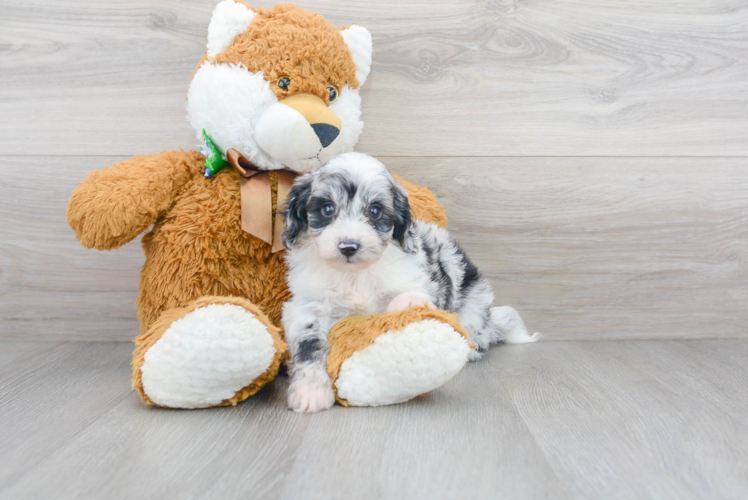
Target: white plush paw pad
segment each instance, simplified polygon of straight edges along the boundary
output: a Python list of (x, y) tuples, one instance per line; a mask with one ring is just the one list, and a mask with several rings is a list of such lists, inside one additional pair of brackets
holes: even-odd
[(400, 331), (391, 330), (381, 335), (368, 347), (355, 353), (343, 363), (336, 384), (338, 396), (354, 406), (376, 406), (401, 403), (440, 387), (458, 373), (466, 363), (470, 349), (467, 340), (449, 325), (432, 319), (428, 319), (409, 324)]
[(146, 395), (156, 404), (174, 408), (201, 408), (213, 406), (233, 397), (237, 391), (247, 386), (268, 369), (276, 353), (273, 340), (266, 327), (251, 313), (241, 306), (230, 304), (213, 304), (193, 311), (173, 323), (159, 340), (146, 352), (141, 369), (143, 388)]

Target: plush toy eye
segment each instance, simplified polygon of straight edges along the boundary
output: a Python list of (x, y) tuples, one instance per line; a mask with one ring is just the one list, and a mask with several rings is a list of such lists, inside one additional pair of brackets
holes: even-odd
[(282, 89), (283, 90), (288, 90), (288, 88), (291, 82), (290, 78), (286, 76), (283, 76), (278, 79), (277, 83), (278, 87)]
[(378, 205), (374, 205), (370, 207), (369, 215), (370, 219), (374, 219), (375, 220), (381, 217), (382, 213), (381, 209)]
[(332, 103), (336, 101), (338, 97), (338, 90), (333, 86), (328, 84), (327, 89), (329, 93), (329, 102)]
[(331, 203), (326, 203), (322, 208), (322, 214), (326, 217), (331, 217), (334, 215), (335, 211), (335, 206)]

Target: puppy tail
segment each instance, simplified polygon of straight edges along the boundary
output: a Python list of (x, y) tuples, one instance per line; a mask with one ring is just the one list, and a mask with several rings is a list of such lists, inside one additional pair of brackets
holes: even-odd
[(536, 342), (541, 338), (541, 334), (537, 332), (531, 335), (528, 331), (519, 313), (512, 306), (491, 307), (491, 320), (496, 336), (494, 341), (503, 341), (509, 344), (518, 344)]

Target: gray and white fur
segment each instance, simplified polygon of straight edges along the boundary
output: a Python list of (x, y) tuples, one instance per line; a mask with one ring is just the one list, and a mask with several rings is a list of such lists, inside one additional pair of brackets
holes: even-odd
[(329, 408), (334, 402), (334, 396), (326, 369), (328, 350), (327, 335), (332, 325), (349, 316), (398, 311), (423, 305), (455, 312), (476, 348), (471, 352), (471, 359), (477, 359), (490, 344), (495, 342), (520, 343), (537, 341), (539, 334), (530, 335), (517, 311), (510, 306), (492, 307), (494, 295), (490, 285), (447, 231), (435, 225), (411, 218), (407, 191), (398, 184), (384, 165), (372, 157), (359, 153), (346, 153), (332, 159), (317, 171), (298, 178), (288, 198), (283, 239), (287, 249), (288, 283), (292, 298), (284, 304), (282, 320), (291, 357), (289, 364), (291, 379), (288, 402), (290, 408), (300, 412), (314, 412)]

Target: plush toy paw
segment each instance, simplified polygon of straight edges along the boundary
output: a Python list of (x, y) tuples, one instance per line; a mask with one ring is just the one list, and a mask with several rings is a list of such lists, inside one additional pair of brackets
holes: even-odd
[(377, 406), (402, 403), (440, 387), (461, 371), (467, 361), (471, 349), (465, 332), (457, 321), (456, 315), (443, 311), (417, 307), (400, 312), (349, 318), (335, 325), (328, 336), (331, 351), (328, 357), (328, 368), (338, 400), (342, 405), (365, 406)]
[(331, 408), (335, 402), (335, 394), (332, 388), (330, 377), (325, 371), (313, 368), (299, 368), (293, 374), (288, 394), (288, 407), (292, 410), (298, 413), (314, 413)]
[(277, 330), (259, 310), (253, 310), (252, 304), (242, 299), (220, 298), (217, 303), (210, 303), (212, 298), (206, 298), (192, 303), (191, 307), (167, 311), (149, 331), (150, 338), (139, 338), (133, 362), (134, 372), (133, 384), (146, 403), (173, 408), (203, 408), (236, 403), (248, 397), (274, 378), (285, 352), (285, 347)]
[(395, 297), (387, 306), (387, 312), (393, 313), (403, 311), (410, 308), (419, 307), (427, 307), (431, 309), (436, 309), (436, 307), (427, 295), (416, 293), (404, 293)]

